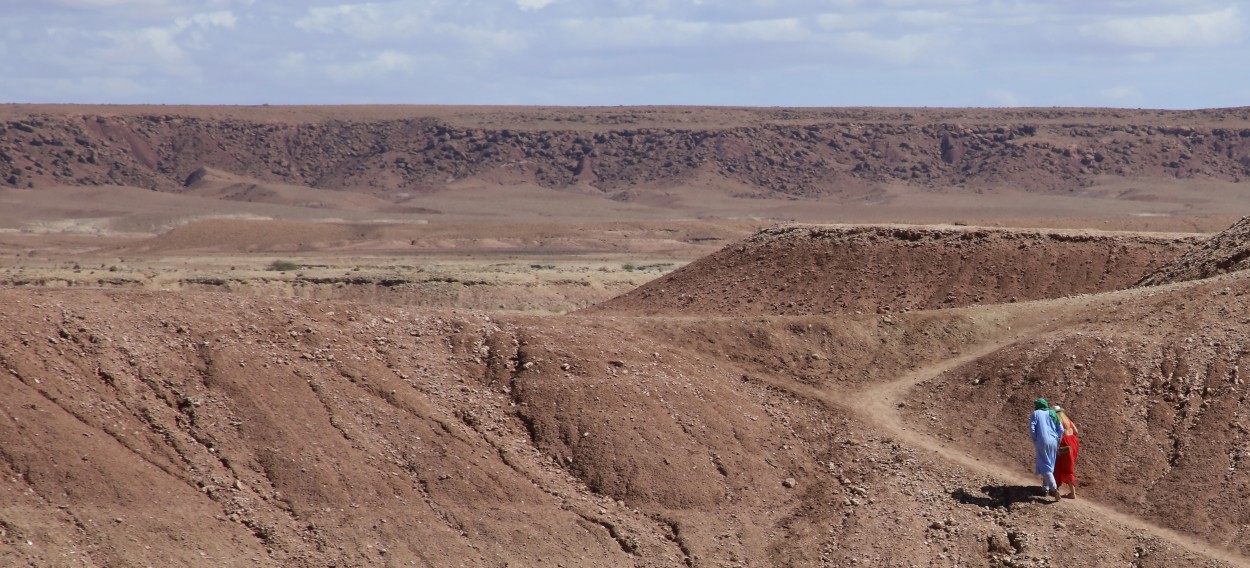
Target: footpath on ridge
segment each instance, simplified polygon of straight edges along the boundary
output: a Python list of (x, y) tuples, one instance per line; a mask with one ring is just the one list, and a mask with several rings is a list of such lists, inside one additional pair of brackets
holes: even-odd
[[(898, 411), (907, 393), (918, 385), (937, 378), (947, 372), (991, 354), (1047, 328), (1050, 322), (1039, 320), (1028, 325), (1016, 326), (1011, 333), (953, 354), (948, 358), (904, 374), (892, 380), (872, 385), (855, 392), (834, 395), (824, 389), (794, 381), (784, 381), (773, 378), (759, 378), (762, 382), (831, 407), (840, 408), (853, 413), (867, 424), (878, 428), (880, 435), (892, 437), (898, 442), (966, 469), (1007, 483), (1026, 487), (1040, 484), (1035, 476), (1011, 469), (1003, 465), (983, 460), (969, 449), (928, 434), (904, 421)], [(1160, 526), (1138, 517), (1086, 499), (1069, 500), (1063, 499), (1060, 506), (1077, 509), (1091, 516), (1102, 518), (1133, 532), (1145, 533), (1203, 557), (1233, 566), (1250, 566), (1250, 559), (1190, 536)]]

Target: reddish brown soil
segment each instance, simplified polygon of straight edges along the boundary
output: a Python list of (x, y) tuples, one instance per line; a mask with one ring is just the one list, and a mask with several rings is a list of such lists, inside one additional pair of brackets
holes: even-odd
[(1192, 248), (1173, 261), (1158, 268), (1141, 281), (1140, 285), (1156, 285), (1201, 279), (1225, 273), (1243, 270), (1250, 268), (1250, 217), (1245, 217), (1227, 229), (1205, 240), (1199, 245)]
[(789, 226), (766, 229), (740, 244), (730, 246), (615, 299), (589, 309), (586, 313), (794, 315), (826, 314), (844, 312), (894, 312), (1023, 301), (1109, 291), (1128, 287), (1146, 274), (1170, 261), (1198, 241), (1198, 237), (1063, 231), (1039, 231), (952, 227), (870, 226), (833, 227)]
[[(1244, 223), (1218, 236), (1096, 232), (1089, 227), (1205, 231), (1243, 214), (1250, 118), (1245, 108), (1204, 111), (622, 108), (594, 109), (411, 107), (314, 108), (40, 107), (0, 106), (0, 182), (33, 189), (0, 188), (0, 257), (21, 278), (54, 270), (100, 279), (111, 262), (186, 270), (207, 259), (331, 258), (337, 271), (368, 254), (419, 260), (439, 255), (512, 255), (529, 258), (622, 254), (701, 260), (604, 305), (562, 317), (436, 308), (427, 289), (351, 302), (188, 292), (232, 287), (207, 281), (175, 291), (0, 288), (0, 565), (402, 566), (1250, 566), (1250, 476), (1244, 366), (1250, 363), (1250, 275), (1243, 268)], [(1029, 401), (1039, 395), (1065, 404), (1081, 427), (1080, 498), (1055, 503), (1039, 496), (1025, 428)], [(786, 225), (740, 240), (772, 217), (898, 219), (905, 217), (1068, 227), (1078, 230), (960, 227)], [(276, 221), (186, 221), (204, 216), (271, 217)]]
[[(308, 301), (249, 300), (229, 296), (138, 292), (3, 290), (0, 343), (4, 480), (0, 513), (6, 562), (53, 563), (72, 555), (89, 565), (186, 563), (299, 565), (360, 564), (574, 564), (584, 565), (892, 564), (939, 558), (956, 565), (1045, 565), (1061, 559), (1095, 565), (1134, 561), (1143, 566), (1193, 565), (1200, 554), (1235, 565), (1241, 558), (1220, 550), (1244, 541), (1246, 473), (1239, 460), (1246, 423), (1236, 370), (1244, 358), (1245, 277), (1052, 301), (881, 315), (704, 318), (506, 317)], [(1054, 507), (1031, 494), (1026, 447), (1018, 408), (1038, 393), (1063, 400), (1084, 427), (1083, 500)], [(902, 414), (928, 436), (901, 426), (887, 390), (919, 383)], [(1161, 508), (1151, 497), (1169, 489), (1198, 499)]]
[[(3, 556), (7, 562), (55, 563), (72, 555), (87, 564), (443, 565), (448, 557), (465, 564), (577, 565), (894, 564), (944, 556), (951, 565), (1041, 564), (1060, 558), (1098, 565), (1138, 558), (1143, 567), (1194, 563), (1186, 541), (1147, 527), (1120, 524), (1096, 508), (1046, 506), (1017, 480), (959, 467), (885, 433), (853, 404), (855, 393), (911, 368), (922, 368), (1036, 319), (1031, 310), (906, 313), (887, 326), (876, 317), (684, 321), (587, 318), (507, 318), (301, 301), (280, 302), (168, 293), (4, 290), (3, 381)], [(1104, 454), (1095, 440), (1086, 454), (1092, 466), (1125, 468), (1150, 456)], [(1137, 484), (1088, 491), (1093, 499), (1138, 502), (1149, 493)], [(1165, 524), (1183, 526), (1193, 509), (1142, 510)], [(978, 423), (997, 436), (1012, 435), (1019, 427), (1015, 416)], [(1204, 510), (1220, 528), (1238, 523), (1239, 508)], [(957, 414), (987, 417), (999, 404), (983, 396), (985, 405), (962, 403)], [(804, 382), (801, 372), (830, 364), (837, 368)], [(1087, 418), (1090, 441), (1105, 426)]]
[(1250, 363), (1250, 273), (1240, 272), (1227, 277), (1161, 289), (1090, 297), (1079, 303), (1087, 316), (1046, 326), (993, 353), (922, 384), (907, 401), (906, 417), (950, 444), (976, 450), (978, 457), (1024, 471), (1032, 465), (1031, 449), (1013, 436), (1004, 436), (1003, 424), (1025, 431), (1033, 398), (1042, 396), (1063, 406), (1078, 424), (1081, 441), (1078, 470), (1081, 498), (1093, 499), (1172, 528), (1201, 535), (1210, 542), (1250, 555), (1250, 445), (1250, 417), (1244, 368)]

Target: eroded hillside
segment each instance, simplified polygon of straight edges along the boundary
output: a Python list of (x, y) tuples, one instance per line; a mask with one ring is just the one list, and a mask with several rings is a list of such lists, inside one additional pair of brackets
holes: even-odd
[(919, 386), (908, 401), (906, 413), (912, 424), (919, 424), (963, 447), (977, 448), (984, 459), (1014, 465), (1022, 470), (1032, 465), (1031, 448), (1014, 436), (1003, 436), (1002, 424), (1025, 428), (1033, 397), (1043, 396), (1064, 406), (1079, 426), (1082, 441), (1078, 474), (1082, 494), (1180, 530), (1206, 535), (1210, 541), (1250, 555), (1250, 449), (1250, 389), (1244, 372), (1250, 362), (1250, 273), (1240, 273), (1178, 287), (1092, 297), (1081, 303), (1087, 315), (1053, 327)]
[[(765, 230), (598, 309), (565, 316), (538, 316), (209, 293), (0, 287), (0, 564), (325, 566), (338, 565), (591, 565), (619, 566), (862, 565), (1052, 566), (1061, 563), (1150, 566), (1246, 566), (1248, 407), (1240, 368), (1250, 361), (1250, 279), (1244, 271), (1205, 280), (1131, 289), (1137, 278), (1203, 242), (1184, 236), (954, 228), (791, 226)], [(1082, 428), (1081, 499), (1054, 504), (1038, 496), (1024, 429), (1029, 401), (1038, 395), (1064, 403)], [(204, 225), (144, 245), (175, 244)]]
[(1109, 291), (1128, 287), (1149, 272), (1169, 262), (1199, 241), (1195, 236), (1156, 235), (1063, 231), (1006, 230), (989, 228), (886, 226), (782, 226), (762, 230), (746, 241), (725, 248), (621, 296), (585, 310), (590, 313), (720, 315), (812, 315), (857, 312), (894, 312), (1033, 300)]
[[(1060, 527), (1027, 488), (950, 462), (882, 432), (870, 416), (841, 403), (907, 369), (920, 369), (1037, 320), (1025, 313), (957, 311), (905, 314), (889, 325), (872, 315), (831, 324), (816, 317), (707, 322), (594, 318), (512, 318), (309, 301), (248, 300), (230, 296), (87, 290), (0, 290), (8, 310), (0, 317), (0, 457), (0, 558), (6, 563), (55, 564), (70, 556), (83, 565), (178, 564), (316, 566), (327, 565), (493, 565), (881, 565), (937, 558), (955, 565), (1043, 565), (1059, 558), (1098, 565), (1135, 560), (1141, 567), (1198, 563), (1193, 547), (1159, 534), (1109, 522), (1096, 509), (1069, 508)], [(796, 380), (794, 364), (836, 360), (841, 368), (817, 381)], [(1014, 422), (986, 422), (992, 431), (1015, 432)], [(770, 360), (783, 350), (803, 354), (800, 360)]]
[(1245, 217), (1230, 227), (1219, 233), (1204, 240), (1171, 262), (1159, 267), (1141, 280), (1138, 285), (1150, 286), (1208, 278), (1220, 274), (1250, 269), (1250, 217)]

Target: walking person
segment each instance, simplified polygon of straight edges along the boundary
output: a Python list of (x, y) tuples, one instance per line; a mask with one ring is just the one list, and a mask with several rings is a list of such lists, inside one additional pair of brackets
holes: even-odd
[(1062, 431), (1059, 420), (1055, 412), (1049, 408), (1047, 401), (1043, 398), (1039, 398), (1034, 401), (1034, 410), (1031, 416), (1029, 428), (1035, 451), (1035, 473), (1041, 476), (1044, 495), (1049, 496), (1053, 494), (1058, 502), (1059, 497), (1058, 490), (1054, 475), (1058, 444)]
[(1053, 408), (1063, 431), (1058, 444), (1054, 475), (1057, 486), (1057, 490), (1066, 484), (1070, 486), (1070, 493), (1061, 496), (1075, 500), (1076, 493), (1075, 463), (1079, 449), (1079, 442), (1077, 438), (1077, 428), (1060, 405), (1056, 404)]

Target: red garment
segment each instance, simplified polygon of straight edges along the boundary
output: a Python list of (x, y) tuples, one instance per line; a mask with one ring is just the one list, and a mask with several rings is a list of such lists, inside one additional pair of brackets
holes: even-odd
[[(1079, 444), (1076, 434), (1076, 430), (1070, 421), (1066, 421), (1065, 432), (1061, 437), (1059, 443), (1059, 451), (1056, 456), (1054, 475), (1057, 484), (1068, 484), (1075, 487), (1076, 483), (1075, 476), (1075, 463), (1079, 448)], [(1062, 450), (1066, 447), (1067, 451)]]

